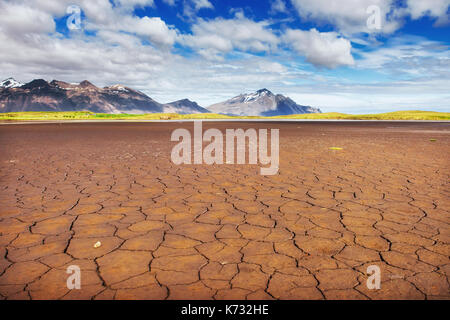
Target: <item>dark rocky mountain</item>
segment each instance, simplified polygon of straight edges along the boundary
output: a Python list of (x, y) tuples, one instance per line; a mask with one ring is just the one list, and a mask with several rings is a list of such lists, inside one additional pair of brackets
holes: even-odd
[(270, 91), (266, 89), (262, 89), (250, 94), (242, 94), (223, 102), (211, 105), (207, 109), (211, 112), (231, 115), (244, 116), (272, 116), (296, 114), (311, 113), (321, 113), (320, 109), (308, 106), (299, 105), (289, 98), (279, 94), (275, 95)]
[(157, 102), (143, 93), (121, 85), (116, 85), (100, 88), (85, 80), (77, 84), (73, 84), (61, 81), (55, 80), (48, 82), (42, 79), (36, 79), (23, 85), (11, 78), (4, 81), (5, 85), (0, 86), (0, 112), (43, 111), (90, 111), (100, 113), (165, 113), (169, 112), (180, 113), (194, 113), (207, 112), (209, 111), (186, 99), (167, 104), (162, 104)]

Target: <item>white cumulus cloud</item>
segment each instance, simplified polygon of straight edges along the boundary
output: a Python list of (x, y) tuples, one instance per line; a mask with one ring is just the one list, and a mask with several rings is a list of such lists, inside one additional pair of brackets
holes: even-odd
[(208, 8), (212, 9), (213, 7), (213, 5), (207, 0), (193, 0), (193, 4), (194, 4), (196, 10), (199, 10), (204, 8)]
[(0, 2), (0, 31), (19, 37), (28, 34), (49, 33), (55, 31), (55, 23), (52, 16), (48, 13), (37, 8), (33, 8), (20, 3), (4, 2)]
[[(337, 27), (343, 33), (347, 34), (380, 32), (389, 33), (396, 30), (400, 26), (399, 21), (389, 16), (393, 9), (392, 5), (393, 0), (304, 0), (291, 0), (299, 15), (303, 20), (312, 21), (325, 24), (329, 23)], [(380, 10), (381, 28), (380, 30), (368, 28), (367, 21), (370, 16), (366, 10), (371, 6), (377, 6)]]
[(287, 13), (287, 9), (284, 0), (276, 0), (271, 3), (271, 10), (270, 8), (271, 13), (276, 13), (280, 12), (283, 13)]
[(183, 5), (184, 6), (183, 11), (183, 15), (187, 17), (192, 20), (196, 17), (196, 14), (199, 10), (204, 9), (214, 9), (214, 7), (210, 1), (208, 0), (184, 0)]
[(319, 67), (334, 68), (339, 66), (352, 65), (355, 63), (351, 51), (351, 44), (349, 40), (341, 37), (336, 32), (320, 32), (314, 28), (308, 31), (288, 29), (283, 37), (283, 41), (289, 46), (293, 48), (296, 52), (305, 57), (307, 61)]
[(183, 36), (183, 43), (188, 46), (200, 52), (207, 52), (214, 57), (219, 54), (227, 53), (235, 49), (244, 51), (257, 52), (268, 52), (276, 47), (279, 41), (277, 37), (270, 28), (267, 21), (256, 22), (247, 18), (241, 13), (237, 13), (235, 17), (231, 19), (218, 18), (210, 20), (199, 19), (192, 27), (192, 34)]
[(115, 3), (120, 5), (124, 7), (132, 7), (130, 8), (139, 7), (143, 7), (147, 6), (152, 7), (154, 6), (154, 0), (114, 0)]
[(430, 1), (416, 0), (407, 0), (407, 11), (410, 15), (412, 19), (418, 19), (424, 16), (437, 17), (437, 25), (444, 24), (448, 24), (450, 20), (448, 12), (450, 4), (450, 0), (434, 0)]

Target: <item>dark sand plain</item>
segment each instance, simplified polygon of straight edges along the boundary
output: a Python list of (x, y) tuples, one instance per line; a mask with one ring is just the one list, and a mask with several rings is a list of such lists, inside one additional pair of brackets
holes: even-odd
[[(64, 123), (0, 125), (0, 298), (5, 299), (449, 299), (450, 245), (450, 123), (426, 122), (204, 122), (204, 128), (275, 128), (280, 128), (280, 170), (276, 176), (261, 176), (257, 165), (174, 165), (170, 160), (172, 131), (181, 126), (193, 130), (193, 123), (130, 123), (68, 122)], [(369, 290), (366, 285), (368, 265), (378, 265), (381, 270), (381, 290)], [(68, 290), (66, 268), (77, 264), (81, 270), (81, 289)], [(93, 248), (99, 240), (102, 246)], [(329, 150), (339, 146), (343, 150)]]

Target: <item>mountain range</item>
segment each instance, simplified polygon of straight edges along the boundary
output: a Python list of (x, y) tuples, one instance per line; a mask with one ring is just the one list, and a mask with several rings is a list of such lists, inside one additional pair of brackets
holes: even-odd
[(86, 80), (76, 84), (55, 80), (48, 82), (42, 79), (36, 79), (24, 85), (12, 78), (0, 82), (0, 112), (47, 111), (90, 111), (98, 113), (133, 113), (137, 114), (148, 113), (176, 113), (183, 114), (206, 113), (212, 112), (230, 115), (248, 116), (270, 116), (307, 113), (320, 113), (320, 109), (299, 105), (289, 98), (279, 94), (275, 95), (267, 89), (262, 89), (250, 94), (242, 94), (226, 101), (212, 105), (206, 109), (200, 106), (195, 102), (185, 99), (163, 104), (158, 102), (141, 92), (119, 84), (101, 88), (94, 85)]
[(78, 84), (74, 84), (56, 80), (49, 82), (42, 79), (37, 79), (25, 84), (21, 84), (11, 78), (1, 81), (0, 94), (0, 112), (46, 111), (90, 111), (100, 113), (168, 113), (173, 112), (182, 114), (203, 113), (210, 112), (195, 103), (186, 99), (166, 104), (162, 104), (157, 102), (143, 93), (121, 85), (116, 85), (100, 88), (85, 80)]

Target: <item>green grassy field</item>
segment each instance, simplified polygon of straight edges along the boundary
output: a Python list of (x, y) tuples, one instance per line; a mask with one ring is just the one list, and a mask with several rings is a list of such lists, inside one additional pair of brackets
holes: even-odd
[(334, 119), (357, 120), (450, 120), (450, 113), (448, 112), (417, 111), (397, 111), (395, 112), (384, 113), (374, 114), (366, 114), (356, 115), (340, 113), (330, 112), (332, 113), (312, 114), (305, 114), (273, 117), (273, 118), (288, 119)]
[(363, 120), (450, 120), (450, 113), (446, 112), (418, 111), (400, 111), (387, 113), (356, 115), (331, 112), (332, 113), (310, 114), (301, 114), (284, 116), (266, 117), (247, 116), (243, 117), (228, 116), (219, 114), (191, 114), (187, 115), (175, 114), (152, 113), (148, 114), (102, 114), (90, 112), (78, 111), (80, 112), (22, 112), (0, 113), (0, 120), (24, 121), (29, 120), (88, 120), (170, 120), (197, 119), (310, 119)]

